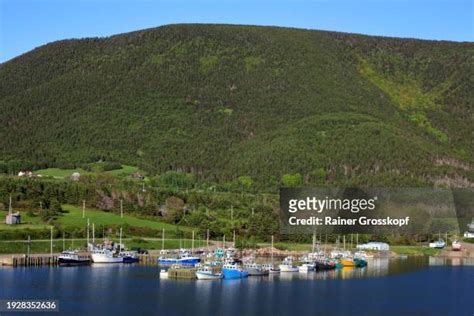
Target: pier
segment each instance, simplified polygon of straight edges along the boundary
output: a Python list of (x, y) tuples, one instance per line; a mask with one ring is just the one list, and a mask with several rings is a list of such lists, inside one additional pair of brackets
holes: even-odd
[(187, 268), (181, 267), (179, 268), (170, 268), (168, 271), (168, 276), (169, 278), (182, 279), (196, 279), (196, 273), (197, 269), (195, 268)]
[(30, 255), (32, 256), (18, 255), (0, 256), (0, 266), (24, 267), (35, 266), (58, 266), (58, 254), (49, 255), (51, 254), (45, 254), (43, 255)]

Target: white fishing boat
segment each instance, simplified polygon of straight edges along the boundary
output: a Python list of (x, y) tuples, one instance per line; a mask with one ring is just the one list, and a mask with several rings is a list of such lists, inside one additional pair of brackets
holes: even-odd
[(269, 264), (264, 265), (264, 269), (268, 270), (269, 274), (277, 274), (281, 272), (282, 271), (278, 268), (274, 267), (274, 256), (273, 252), (274, 246), (274, 237), (272, 234), (271, 239), (271, 263)]
[(244, 269), (248, 271), (249, 276), (262, 276), (270, 274), (268, 273), (270, 272), (266, 269), (260, 264), (258, 264), (254, 262), (248, 262), (243, 265)]
[(96, 263), (123, 263), (123, 257), (108, 249), (95, 249), (91, 250), (91, 257), (93, 262)]
[(210, 266), (206, 266), (208, 265), (201, 267), (196, 271), (196, 275), (197, 279), (202, 280), (212, 280), (221, 279), (223, 278), (223, 274), (222, 272), (218, 272)]
[(289, 256), (290, 257), (286, 257), (283, 261), (282, 264), (279, 265), (280, 272), (297, 272), (299, 271), (298, 267), (294, 266), (293, 263), (293, 257)]
[(160, 272), (159, 276), (161, 277), (159, 278), (168, 278), (168, 271), (164, 269), (161, 269)]
[(308, 273), (306, 272), (314, 271), (315, 267), (315, 265), (313, 264), (305, 263), (298, 267), (298, 271), (301, 273)]

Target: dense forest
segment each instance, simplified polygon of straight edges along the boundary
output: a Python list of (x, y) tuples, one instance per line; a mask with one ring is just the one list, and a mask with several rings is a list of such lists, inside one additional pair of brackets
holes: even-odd
[(474, 43), (461, 43), (389, 38), (285, 28), (221, 25), (171, 25), (109, 37), (65, 40), (48, 44), (0, 65), (0, 169), (10, 174), (23, 168), (72, 167), (101, 160), (138, 166), (151, 174), (161, 174), (171, 170), (192, 174), (200, 180), (223, 184), (238, 180), (256, 191), (274, 192), (283, 183), (301, 185), (421, 186), (441, 185), (467, 187), (474, 185), (474, 123)]

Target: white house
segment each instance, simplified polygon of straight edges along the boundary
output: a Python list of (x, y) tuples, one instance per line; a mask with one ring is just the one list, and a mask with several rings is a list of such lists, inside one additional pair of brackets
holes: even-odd
[(471, 222), (473, 223), (467, 225), (468, 227), (468, 231), (465, 232), (464, 235), (465, 238), (474, 238), (474, 222)]
[(379, 242), (368, 242), (368, 243), (357, 245), (356, 247), (361, 250), (368, 250), (385, 251), (389, 251), (390, 248), (388, 244), (387, 243)]
[(19, 172), (18, 175), (20, 177), (32, 177), (34, 176), (32, 172), (30, 171), (23, 171), (23, 170)]
[(81, 176), (79, 172), (75, 172), (71, 174), (70, 179), (72, 181), (77, 181), (79, 180)]

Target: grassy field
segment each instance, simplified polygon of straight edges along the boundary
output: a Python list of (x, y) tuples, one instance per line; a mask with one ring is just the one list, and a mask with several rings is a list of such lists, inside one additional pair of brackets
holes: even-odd
[[(82, 208), (74, 205), (63, 205), (64, 212), (55, 220), (54, 224), (58, 225), (66, 231), (78, 228), (80, 229), (86, 227), (88, 218), (91, 225), (109, 227), (113, 227), (125, 226), (157, 230), (161, 232), (163, 228), (167, 237), (175, 237), (177, 232), (178, 226), (166, 223), (150, 218), (139, 218), (135, 216), (124, 214), (123, 218), (118, 214), (103, 211), (96, 209), (87, 208), (85, 213), (86, 217), (82, 219)], [(0, 231), (31, 229), (49, 229), (51, 226), (42, 221), (40, 216), (33, 216), (29, 215), (25, 212), (21, 212), (22, 220), (22, 224), (18, 225), (6, 225), (3, 221), (7, 213), (6, 211), (0, 211), (0, 218), (2, 218), (2, 223), (0, 223)], [(179, 230), (186, 232), (191, 232), (192, 228), (183, 226), (179, 226)]]
[[(96, 172), (87, 171), (81, 168), (71, 169), (49, 168), (45, 169), (41, 169), (34, 172), (36, 174), (44, 176), (49, 176), (58, 179), (62, 179), (71, 176), (74, 172), (78, 172), (82, 175), (88, 175), (93, 174)], [(127, 176), (135, 172), (139, 171), (138, 167), (126, 165), (122, 165), (122, 168), (103, 172), (107, 174), (120, 177)]]
[(0, 230), (5, 230), (24, 229), (28, 228), (31, 229), (41, 229), (48, 228), (49, 226), (41, 221), (41, 218), (38, 216), (30, 216), (25, 212), (21, 212), (21, 218), (22, 224), (18, 225), (6, 225), (4, 222), (6, 216), (8, 212), (6, 211), (0, 211)]
[[(300, 251), (311, 251), (312, 249), (312, 244), (300, 244), (294, 243), (276, 242), (275, 244), (274, 242), (274, 247), (281, 250)], [(258, 243), (258, 247), (269, 247), (272, 245), (269, 243)]]
[[(119, 215), (114, 213), (106, 212), (94, 209), (86, 209), (85, 218), (82, 217), (82, 209), (83, 208), (71, 205), (64, 205), (62, 209), (66, 212), (61, 216), (59, 216), (56, 222), (64, 226), (83, 227), (87, 224), (87, 218), (89, 218), (90, 224), (95, 223), (95, 225), (121, 225), (128, 224), (129, 226), (144, 227), (161, 230), (162, 229), (172, 231), (176, 230), (176, 226), (171, 224), (161, 222), (148, 219), (143, 219), (124, 214), (123, 218)], [(189, 228), (183, 228), (183, 230), (189, 230)]]
[(392, 246), (391, 245), (390, 250), (398, 254), (407, 255), (429, 255), (431, 256), (439, 254), (440, 250), (432, 248), (430, 248), (426, 246)]

